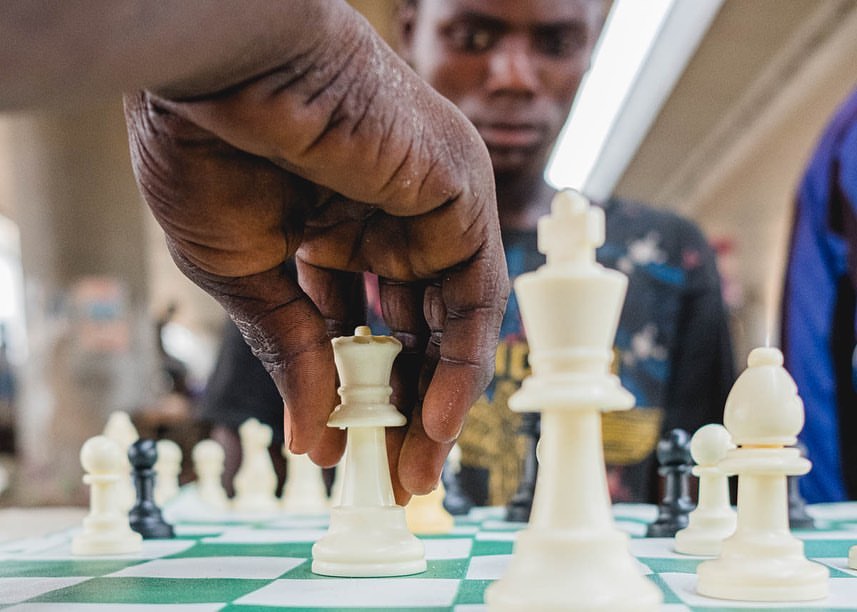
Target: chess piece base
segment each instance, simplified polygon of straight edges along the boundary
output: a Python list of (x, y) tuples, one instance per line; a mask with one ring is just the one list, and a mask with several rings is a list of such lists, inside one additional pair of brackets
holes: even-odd
[(273, 513), (278, 511), (279, 505), (277, 498), (272, 495), (245, 495), (236, 495), (233, 501), (233, 509), (238, 512), (259, 513)]
[(404, 510), (401, 506), (384, 506), (380, 507), (336, 507), (331, 510), (329, 532), (312, 546), (312, 571), (316, 574), (345, 577), (376, 577), (410, 575), (426, 571), (426, 566), (424, 546), (407, 528)]
[(596, 532), (575, 530), (557, 530), (531, 527), (520, 533), (515, 546), (515, 551), (506, 574), (486, 590), (485, 601), (491, 611), (518, 612), (522, 610), (596, 612), (655, 612), (661, 609), (662, 595), (660, 589), (641, 574), (634, 559), (628, 551), (628, 536), (617, 530)]
[(857, 545), (851, 547), (848, 558), (848, 567), (853, 569), (857, 569)]
[(829, 572), (824, 566), (807, 560), (803, 555), (803, 543), (789, 536), (790, 543), (784, 542), (774, 550), (770, 546), (764, 556), (749, 550), (742, 554), (734, 549), (739, 548), (731, 538), (723, 543), (723, 552), (719, 559), (702, 562), (697, 569), (698, 580), (697, 589), (701, 595), (722, 599), (772, 602), (789, 601), (804, 601), (824, 598), (828, 594)]
[(128, 527), (117, 526), (111, 529), (95, 532), (84, 532), (77, 535), (72, 539), (71, 550), (73, 555), (102, 555), (123, 554), (139, 552), (142, 547), (142, 537)]
[(702, 515), (693, 513), (689, 517), (690, 523), (688, 527), (679, 531), (675, 535), (675, 551), (682, 554), (704, 556), (716, 556), (720, 554), (723, 540), (732, 535), (736, 527), (736, 515), (730, 509), (730, 513)]

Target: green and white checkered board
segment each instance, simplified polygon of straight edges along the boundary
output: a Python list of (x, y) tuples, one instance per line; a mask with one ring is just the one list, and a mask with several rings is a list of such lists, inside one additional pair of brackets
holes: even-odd
[[(502, 522), (500, 509), (478, 509), (458, 522), (453, 532), (441, 537), (424, 537), (429, 569), (423, 574), (400, 578), (344, 579), (318, 576), (310, 573), (311, 544), (325, 532), (327, 520), (324, 516), (241, 517), (227, 514), (215, 517), (181, 502), (168, 510), (177, 527), (177, 539), (144, 541), (142, 553), (104, 557), (73, 557), (69, 551), (73, 530), (38, 539), (8, 543), (0, 547), (0, 607), (10, 610), (125, 612), (144, 610), (187, 612), (270, 610), (452, 610), (463, 612), (483, 610), (484, 591), (492, 581), (503, 575), (520, 525)], [(615, 506), (618, 525), (632, 534), (631, 549), (643, 571), (664, 591), (664, 611), (765, 609), (830, 611), (857, 610), (857, 571), (846, 568), (847, 549), (857, 542), (857, 503), (811, 507), (821, 529), (797, 533), (804, 541), (807, 555), (827, 566), (830, 572), (830, 596), (824, 601), (782, 606), (712, 600), (695, 594), (695, 568), (701, 559), (672, 553), (672, 540), (640, 538), (656, 513), (652, 506)]]

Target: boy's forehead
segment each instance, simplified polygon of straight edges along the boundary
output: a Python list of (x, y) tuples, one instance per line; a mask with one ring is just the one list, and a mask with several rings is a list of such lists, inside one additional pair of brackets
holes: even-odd
[(540, 24), (544, 25), (561, 22), (588, 21), (601, 14), (605, 0), (418, 0), (424, 9), (440, 18), (448, 18), (460, 15), (483, 17), (499, 21), (522, 24)]

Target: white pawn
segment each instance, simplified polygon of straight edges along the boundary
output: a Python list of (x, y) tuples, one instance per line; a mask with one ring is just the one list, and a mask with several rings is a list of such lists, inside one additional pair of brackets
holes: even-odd
[(314, 464), (307, 454), (296, 455), (290, 452), (284, 444), (282, 451), (287, 461), (287, 474), (282, 497), (282, 503), (283, 509), (289, 512), (299, 514), (322, 514), (328, 512), (329, 504), (320, 468)]
[(805, 475), (812, 466), (794, 445), (804, 422), (804, 409), (794, 381), (783, 367), (783, 354), (775, 348), (757, 348), (750, 353), (747, 368), (736, 381), (726, 401), (724, 423), (738, 448), (729, 451), (719, 465), (724, 472), (738, 474), (737, 526), (733, 535), (723, 541), (719, 558), (701, 563), (697, 569), (699, 594), (724, 599), (758, 601), (800, 601), (824, 598), (828, 592), (829, 573), (825, 567), (806, 558), (803, 543), (790, 533), (788, 516), (787, 475)]
[(242, 461), (234, 479), (235, 495), (233, 503), (235, 510), (250, 512), (275, 512), (278, 507), (278, 500), (276, 496), (277, 478), (268, 449), (272, 440), (272, 428), (251, 417), (239, 427), (242, 453)]
[(852, 546), (849, 552), (848, 563), (848, 567), (853, 569), (857, 569), (857, 545)]
[(122, 507), (129, 512), (136, 502), (136, 491), (133, 481), (131, 466), (127, 456), (130, 446), (139, 439), (139, 435), (127, 412), (119, 411), (114, 411), (109, 416), (102, 434), (113, 441), (120, 447), (123, 457), (119, 471), (125, 476), (119, 480), (117, 498)]
[(90, 513), (83, 521), (83, 532), (73, 537), (71, 548), (73, 555), (99, 555), (132, 553), (142, 550), (142, 536), (130, 528), (127, 512), (119, 503), (116, 495), (120, 481), (125, 475), (121, 473), (123, 456), (127, 461), (127, 456), (115, 442), (104, 436), (96, 436), (87, 440), (82, 447), (80, 453), (81, 464), (86, 473), (82, 480), (90, 486)]
[(445, 496), (445, 488), (439, 480), (435, 489), (425, 495), (414, 495), (405, 507), (406, 520), (409, 530), (418, 534), (442, 534), (450, 532), (454, 526), (454, 520), (451, 514), (444, 508), (443, 503)]
[(157, 442), (157, 460), (154, 466), (156, 474), (154, 497), (156, 505), (162, 507), (168, 502), (177, 496), (179, 492), (179, 476), (181, 472), (182, 452), (178, 444), (169, 439), (162, 439)]
[(334, 357), (341, 384), (339, 391), (342, 401), (329, 418), (328, 426), (348, 429), (347, 434), (341, 504), (332, 508), (328, 532), (312, 548), (312, 571), (322, 575), (353, 577), (399, 576), (423, 572), (426, 568), (425, 551), (421, 542), (408, 530), (403, 508), (395, 504), (392, 488), (385, 439), (385, 426), (403, 426), (407, 419), (388, 402), (392, 391), (389, 381), (394, 359), (401, 349), (401, 343), (393, 337), (373, 336), (367, 326), (356, 328), (354, 337), (333, 338)]
[(194, 465), (194, 470), (197, 476), (196, 493), (203, 502), (212, 507), (219, 510), (228, 509), (229, 501), (222, 483), (222, 475), (224, 471), (225, 451), (219, 443), (211, 439), (201, 441), (195, 445), (192, 451), (192, 458)]
[(675, 538), (675, 550), (681, 553), (695, 555), (717, 556), (720, 552), (721, 542), (735, 531), (737, 516), (730, 504), (729, 498), (728, 475), (721, 471), (718, 464), (730, 449), (735, 448), (728, 431), (720, 424), (710, 424), (702, 427), (693, 436), (690, 443), (690, 452), (696, 464), (692, 471), (699, 479), (698, 505), (689, 515), (689, 526), (677, 532)]

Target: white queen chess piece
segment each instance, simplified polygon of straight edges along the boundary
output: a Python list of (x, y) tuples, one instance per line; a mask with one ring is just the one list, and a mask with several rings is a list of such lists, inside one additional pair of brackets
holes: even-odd
[(385, 441), (385, 427), (403, 426), (407, 420), (389, 401), (392, 390), (389, 381), (394, 359), (401, 349), (401, 343), (393, 337), (372, 336), (369, 327), (360, 326), (353, 336), (332, 339), (335, 361), (341, 384), (339, 391), (342, 402), (329, 417), (328, 426), (347, 429), (345, 468), (340, 505), (331, 508), (329, 532), (317, 541), (312, 548), (312, 571), (323, 575), (353, 577), (373, 577), (407, 575), (421, 572), (426, 569), (424, 546), (407, 528), (404, 509), (394, 501)]
[(688, 527), (677, 532), (675, 538), (675, 550), (680, 553), (692, 555), (717, 556), (720, 552), (722, 541), (735, 531), (737, 516), (730, 504), (728, 481), (728, 475), (721, 470), (718, 464), (730, 449), (735, 448), (728, 431), (720, 424), (710, 424), (702, 427), (693, 434), (690, 445), (691, 455), (696, 463), (692, 471), (699, 479), (698, 506), (690, 513)]
[(660, 609), (661, 590), (643, 576), (629, 549), (629, 537), (616, 526), (612, 516), (602, 445), (601, 411), (630, 409), (635, 399), (610, 372), (612, 347), (627, 286), (627, 277), (595, 263), (595, 249), (604, 242), (604, 214), (576, 192), (563, 191), (553, 199), (551, 215), (538, 220), (538, 245), (548, 262), (533, 273), (523, 274), (515, 281), (515, 289), (529, 343), (532, 375), (523, 381), (522, 387), (508, 402), (513, 411), (542, 411), (539, 469), (529, 527), (520, 533), (506, 574), (487, 589), (485, 598), (490, 610), (579, 610), (611, 612), (653, 612)]
[(73, 555), (98, 555), (132, 553), (142, 549), (142, 536), (130, 528), (127, 511), (122, 505), (122, 500), (116, 495), (120, 490), (120, 480), (125, 478), (123, 457), (127, 462), (127, 457), (118, 444), (105, 436), (101, 435), (88, 439), (83, 445), (80, 452), (81, 464), (86, 473), (82, 480), (90, 486), (90, 512), (83, 522), (83, 532), (74, 536), (71, 547)]
[(794, 381), (783, 367), (783, 354), (776, 348), (756, 348), (749, 355), (747, 368), (736, 381), (725, 403), (724, 423), (738, 448), (729, 451), (718, 465), (725, 473), (738, 474), (737, 526), (734, 534), (723, 541), (719, 558), (701, 563), (697, 569), (699, 594), (724, 599), (759, 601), (800, 601), (824, 598), (827, 594), (829, 573), (825, 567), (806, 558), (803, 543), (791, 534), (788, 520), (787, 475), (805, 475), (812, 466), (794, 445), (804, 422), (804, 409)]

